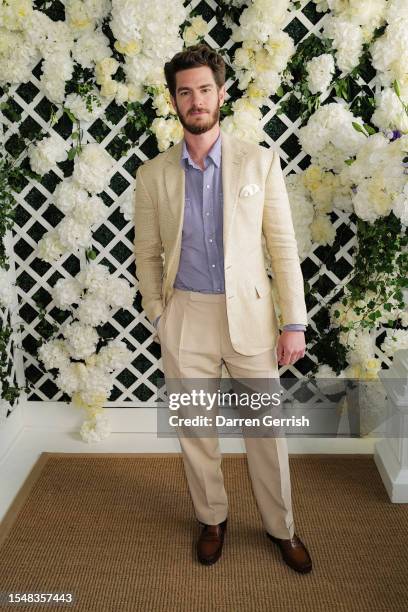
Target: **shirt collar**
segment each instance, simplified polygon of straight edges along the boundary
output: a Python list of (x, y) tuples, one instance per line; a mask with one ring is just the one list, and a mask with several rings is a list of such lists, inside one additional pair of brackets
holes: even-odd
[[(221, 161), (221, 130), (219, 135), (208, 153), (206, 158), (210, 157), (214, 164), (219, 168)], [(185, 159), (188, 163), (193, 164), (193, 161), (190, 156), (189, 152), (187, 148), (185, 139), (183, 138), (182, 152), (181, 157), (181, 164), (186, 164)]]

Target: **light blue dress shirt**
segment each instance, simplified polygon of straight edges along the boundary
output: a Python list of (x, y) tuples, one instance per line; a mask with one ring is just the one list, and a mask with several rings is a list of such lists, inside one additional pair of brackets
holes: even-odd
[[(225, 293), (223, 237), (223, 202), (221, 152), (221, 132), (204, 159), (204, 171), (199, 167), (191, 158), (184, 138), (180, 162), (185, 172), (185, 204), (179, 267), (174, 283), (174, 287), (181, 290), (195, 291), (205, 293)], [(293, 323), (284, 326), (284, 330), (305, 331), (306, 325)], [(155, 328), (161, 315), (154, 321)]]

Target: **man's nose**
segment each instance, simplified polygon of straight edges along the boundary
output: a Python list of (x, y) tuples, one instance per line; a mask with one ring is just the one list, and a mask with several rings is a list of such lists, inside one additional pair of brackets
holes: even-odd
[(193, 97), (192, 104), (193, 102), (193, 107), (198, 109), (203, 107), (202, 96), (202, 94), (200, 93), (193, 93)]

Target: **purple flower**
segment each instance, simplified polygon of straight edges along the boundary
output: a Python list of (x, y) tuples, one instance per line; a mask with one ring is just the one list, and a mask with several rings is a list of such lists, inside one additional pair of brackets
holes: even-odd
[(393, 141), (401, 137), (402, 135), (402, 133), (398, 130), (393, 130), (392, 135), (391, 141)]

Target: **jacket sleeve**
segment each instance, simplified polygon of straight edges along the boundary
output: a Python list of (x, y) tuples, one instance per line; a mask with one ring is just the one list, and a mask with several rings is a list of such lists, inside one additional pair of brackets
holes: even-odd
[(136, 174), (134, 218), (135, 224), (135, 231), (134, 250), (136, 262), (136, 275), (139, 282), (138, 288), (142, 296), (141, 304), (149, 320), (153, 322), (163, 311), (162, 299), (162, 281), (163, 271), (162, 246), (160, 234), (157, 203), (154, 202), (146, 187), (143, 176), (143, 166), (139, 166)]
[(266, 180), (264, 209), (262, 223), (262, 231), (264, 235), (267, 249), (270, 255), (278, 303), (282, 319), (282, 325), (297, 323), (307, 325), (307, 311), (305, 302), (303, 277), (300, 265), (297, 246), (288, 196), (278, 153), (274, 151), (272, 161)]

